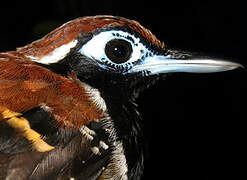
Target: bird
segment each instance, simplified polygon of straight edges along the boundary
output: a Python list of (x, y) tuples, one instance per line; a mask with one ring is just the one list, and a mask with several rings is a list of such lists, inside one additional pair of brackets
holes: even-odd
[(142, 129), (142, 119), (137, 109), (136, 100), (140, 92), (156, 82), (159, 77), (164, 74), (179, 72), (192, 73), (211, 73), (232, 70), (243, 66), (239, 63), (223, 60), (188, 52), (169, 49), (164, 42), (157, 39), (155, 35), (136, 21), (117, 16), (104, 15), (81, 17), (67, 22), (38, 40), (12, 51), (0, 53), (0, 179), (10, 179), (18, 177), (22, 179), (141, 179), (144, 166), (144, 141)]

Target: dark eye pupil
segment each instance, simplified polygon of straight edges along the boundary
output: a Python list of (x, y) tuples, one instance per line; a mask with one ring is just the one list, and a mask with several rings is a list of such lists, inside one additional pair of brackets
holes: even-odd
[(132, 48), (131, 44), (127, 41), (120, 39), (113, 39), (106, 44), (105, 49), (106, 56), (113, 62), (118, 64), (123, 63), (129, 60), (130, 57), (132, 53)]

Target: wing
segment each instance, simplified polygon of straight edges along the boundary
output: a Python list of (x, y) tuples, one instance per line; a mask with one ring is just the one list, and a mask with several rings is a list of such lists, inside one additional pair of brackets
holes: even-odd
[(25, 112), (34, 108), (40, 107), (42, 106), (49, 110), (51, 115), (58, 125), (70, 127), (77, 129), (91, 121), (99, 119), (103, 117), (103, 112), (90, 100), (90, 96), (82, 84), (74, 79), (68, 79), (34, 63), (24, 56), (16, 52), (0, 53), (0, 112), (1, 110), (1, 106), (6, 108), (14, 112), (21, 113)]
[[(27, 58), (15, 52), (0, 53), (0, 149), (0, 179), (10, 179), (18, 177), (22, 179), (65, 179), (69, 177), (80, 177), (80, 179), (93, 179), (99, 175), (108, 160), (108, 151), (101, 152), (101, 155), (93, 153), (91, 149), (91, 141), (83, 134), (79, 131), (79, 127), (92, 121), (102, 117), (102, 113), (93, 105), (84, 89), (80, 84), (73, 80), (67, 79), (33, 63)], [(48, 152), (39, 152), (33, 149), (31, 142), (6, 122), (2, 113), (5, 108), (11, 110), (27, 120), (31, 128), (45, 138), (44, 141), (56, 148)]]

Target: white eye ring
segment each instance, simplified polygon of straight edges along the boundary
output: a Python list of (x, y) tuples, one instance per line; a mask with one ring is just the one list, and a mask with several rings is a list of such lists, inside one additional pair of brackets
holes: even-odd
[[(145, 47), (140, 41), (140, 38), (138, 38), (131, 34), (127, 32), (119, 30), (111, 30), (109, 31), (104, 31), (96, 35), (90, 40), (85, 44), (82, 47), (79, 51), (83, 55), (95, 60), (98, 62), (101, 62), (107, 64), (112, 64), (116, 66), (122, 65), (125, 66), (129, 66), (128, 69), (131, 68), (131, 64), (145, 57), (143, 56), (148, 53), (148, 54), (153, 53)], [(133, 51), (128, 61), (118, 64), (113, 62), (109, 59), (105, 53), (105, 48), (107, 43), (114, 39), (122, 39), (130, 43), (131, 46)], [(103, 65), (103, 68), (107, 68), (107, 65)]]

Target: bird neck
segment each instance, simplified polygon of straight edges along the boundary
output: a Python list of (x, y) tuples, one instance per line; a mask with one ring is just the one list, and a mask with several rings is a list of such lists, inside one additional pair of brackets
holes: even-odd
[(127, 162), (128, 170), (128, 175), (129, 179), (140, 179), (143, 171), (144, 147), (144, 141), (142, 129), (142, 119), (137, 109), (137, 105), (135, 104), (135, 100), (138, 96), (139, 92), (145, 89), (158, 80), (158, 76), (150, 76), (144, 77), (139, 74), (135, 76), (124, 76), (115, 74), (109, 75), (105, 75), (101, 73), (99, 76), (94, 76), (94, 78), (85, 78), (86, 76), (79, 77), (80, 80), (87, 83), (93, 87), (99, 90), (101, 96), (104, 100), (109, 114), (114, 124), (114, 128), (116, 132), (117, 136), (117, 140), (120, 141), (123, 146), (124, 154)]
[(86, 74), (80, 73), (78, 77), (81, 82), (84, 82), (98, 90), (100, 95), (105, 102), (109, 115), (113, 122), (114, 127), (116, 134), (116, 140), (122, 144), (125, 158), (127, 163), (128, 169), (128, 175), (129, 179), (140, 179), (143, 171), (144, 147), (144, 141), (142, 129), (141, 117), (137, 110), (137, 105), (135, 104), (135, 100), (138, 96), (139, 92), (145, 89), (158, 80), (158, 76), (143, 76), (143, 74), (127, 75), (123, 76), (122, 74), (111, 74), (108, 72), (94, 71), (92, 76)]

